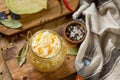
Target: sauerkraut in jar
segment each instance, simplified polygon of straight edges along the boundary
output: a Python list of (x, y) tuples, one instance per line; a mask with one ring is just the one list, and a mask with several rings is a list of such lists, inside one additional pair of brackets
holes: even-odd
[(31, 63), (35, 68), (36, 69), (43, 72), (51, 72), (57, 69), (61, 66), (64, 61), (66, 54), (66, 50), (67, 50), (61, 38), (55, 31), (49, 30), (41, 30), (37, 32), (36, 32), (31, 38), (29, 42), (30, 48), (28, 54), (28, 58)]

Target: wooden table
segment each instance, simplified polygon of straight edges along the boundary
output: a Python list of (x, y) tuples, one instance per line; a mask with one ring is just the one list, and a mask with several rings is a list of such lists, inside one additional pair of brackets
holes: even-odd
[[(21, 77), (18, 76), (20, 75), (16, 73), (14, 74), (10, 74), (9, 69), (11, 72), (9, 62), (13, 62), (12, 61), (8, 61), (5, 59), (9, 59), (7, 58), (11, 56), (9, 55), (4, 54), (3, 50), (4, 52), (8, 47), (8, 49), (12, 48), (13, 45), (16, 45), (20, 47), (21, 45), (20, 41), (21, 42), (23, 39), (23, 43), (25, 41), (22, 36), (21, 39), (20, 37), (21, 35), (25, 35), (27, 34), (27, 30), (26, 32), (16, 35), (15, 35), (8, 37), (9, 36), (4, 36), (1, 38), (0, 39), (0, 50), (1, 48), (0, 53), (0, 80), (12, 80), (12, 78), (13, 77), (14, 77), (14, 80), (28, 80), (33, 80), (33, 79), (27, 78), (29, 79), (25, 79), (25, 78), (22, 74), (22, 77), (24, 79), (21, 79)], [(69, 56), (68, 54), (65, 61), (59, 70), (54, 72), (53, 74), (52, 72), (53, 75), (50, 74), (52, 73), (45, 74), (45, 76), (49, 78), (42, 78), (43, 77), (35, 78), (36, 76), (36, 74), (38, 74), (37, 77), (38, 75), (43, 74), (41, 73), (39, 74), (39, 72), (38, 72), (34, 75), (35, 74), (31, 75), (32, 76), (33, 76), (34, 80), (56, 80), (63, 78), (71, 74), (75, 73), (74, 62), (75, 56)], [(45, 29), (53, 29), (53, 30), (58, 26), (63, 26), (56, 30), (64, 29), (64, 27), (66, 24), (67, 23), (71, 21), (71, 19), (65, 16), (66, 17), (63, 17), (59, 19), (53, 21), (46, 24), (42, 25), (30, 30), (30, 31), (34, 33), (35, 32), (39, 30), (44, 28)], [(71, 44), (73, 45), (71, 46), (77, 46), (75, 45)], [(62, 34), (61, 32), (60, 35)], [(3, 58), (4, 55), (4, 60)], [(13, 66), (14, 68), (14, 63)], [(20, 39), (18, 39), (19, 37)], [(7, 62), (7, 66), (6, 64)], [(32, 74), (32, 72), (30, 73)], [(13, 76), (11, 77), (11, 75)]]
[(3, 59), (2, 53), (0, 51), (0, 80), (12, 80), (12, 78), (10, 74), (6, 64), (4, 60)]
[[(13, 80), (11, 79), (18, 80), (57, 80), (65, 77), (71, 74), (75, 73), (74, 62), (75, 56), (71, 56), (67, 55), (65, 60), (62, 66), (57, 70), (52, 73), (42, 73), (35, 70), (34, 69), (31, 65), (32, 64), (27, 63), (20, 68), (19, 69), (18, 64), (15, 58), (14, 58), (19, 51), (23, 44), (24, 44), (25, 40), (24, 36), (28, 35), (27, 34), (28, 29), (33, 33), (34, 33), (39, 30), (44, 29), (50, 29), (54, 30), (60, 34), (63, 38), (66, 43), (69, 47), (69, 48), (73, 47), (77, 47), (77, 45), (71, 44), (70, 44), (64, 39), (63, 34), (63, 30), (67, 23), (71, 21), (71, 14), (69, 17), (68, 15), (70, 12), (66, 9), (64, 5), (61, 7), (63, 7), (63, 11), (62, 15), (60, 12), (60, 8), (58, 4), (57, 0), (48, 0), (48, 9), (46, 10), (44, 10), (39, 13), (28, 15), (21, 15), (21, 17), (20, 21), (21, 21), (23, 25), (21, 29), (13, 29), (7, 28), (4, 26), (0, 25), (0, 33), (5, 34), (2, 38), (0, 37), (0, 74), (0, 80)], [(0, 12), (3, 11), (5, 11), (9, 19), (10, 17), (9, 10), (5, 4), (5, 0), (1, 0), (0, 3)], [(68, 0), (69, 5), (71, 6), (74, 11), (77, 9), (79, 2), (79, 0)], [(9, 36), (12, 35), (14, 36)], [(67, 15), (67, 17), (65, 16)], [(61, 29), (62, 31), (60, 31)], [(23, 32), (24, 31), (26, 32)], [(20, 33), (21, 32), (23, 33)], [(8, 36), (5, 36), (6, 35)]]
[[(28, 14), (20, 15), (20, 17), (19, 21), (23, 24), (21, 28), (17, 29), (14, 29), (8, 28), (4, 26), (0, 25), (0, 33), (10, 36), (11, 35), (22, 32), (29, 29), (34, 28), (36, 26), (38, 26), (45, 23), (49, 22), (53, 20), (69, 14), (70, 14), (70, 11), (66, 9), (67, 8), (63, 5), (62, 4), (63, 10), (63, 11), (64, 12), (60, 13), (61, 9), (60, 11), (60, 7), (57, 0), (48, 0), (48, 8), (45, 10), (43, 10), (37, 13), (33, 14)], [(5, 3), (5, 0), (0, 0), (0, 12), (5, 11), (5, 14), (6, 12), (8, 18), (11, 18), (10, 12)], [(79, 0), (68, 0), (68, 3), (71, 7), (74, 12), (77, 8), (79, 4)]]

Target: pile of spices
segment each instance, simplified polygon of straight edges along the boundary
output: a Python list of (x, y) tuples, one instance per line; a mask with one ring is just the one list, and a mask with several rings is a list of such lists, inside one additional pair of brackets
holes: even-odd
[(77, 24), (75, 24), (68, 26), (66, 29), (66, 35), (69, 39), (73, 41), (77, 41), (81, 40), (84, 36), (86, 32), (83, 27)]

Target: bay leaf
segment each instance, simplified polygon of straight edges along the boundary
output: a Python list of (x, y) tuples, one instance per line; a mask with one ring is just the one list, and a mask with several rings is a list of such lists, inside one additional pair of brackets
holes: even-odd
[(72, 47), (74, 48), (68, 48), (67, 51), (67, 55), (75, 55), (73, 56), (77, 55), (78, 49), (77, 47)]
[(22, 25), (23, 24), (19, 22), (21, 21), (10, 19), (3, 19), (5, 20), (0, 20), (1, 23), (5, 26), (11, 28), (20, 28)]
[(20, 67), (24, 64), (26, 60), (26, 56), (28, 49), (29, 45), (28, 47), (28, 43), (25, 43), (21, 49), (20, 50), (17, 57), (18, 63)]

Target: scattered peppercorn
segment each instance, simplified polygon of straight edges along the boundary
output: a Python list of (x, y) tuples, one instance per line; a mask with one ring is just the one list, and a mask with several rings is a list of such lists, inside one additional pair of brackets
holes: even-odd
[(0, 75), (4, 74), (2, 73), (4, 72), (0, 72)]
[(67, 57), (68, 61), (70, 58), (71, 57)]
[(1, 48), (1, 51), (3, 51), (3, 48)]
[(23, 77), (23, 80), (27, 80), (27, 77)]

